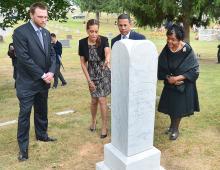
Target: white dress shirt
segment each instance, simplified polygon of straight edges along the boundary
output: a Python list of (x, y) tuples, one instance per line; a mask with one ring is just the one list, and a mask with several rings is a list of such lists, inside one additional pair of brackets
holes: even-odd
[[(122, 35), (121, 33), (121, 40), (124, 39), (129, 39), (130, 33), (130, 32), (126, 35)], [(125, 38), (123, 37), (126, 36)]]

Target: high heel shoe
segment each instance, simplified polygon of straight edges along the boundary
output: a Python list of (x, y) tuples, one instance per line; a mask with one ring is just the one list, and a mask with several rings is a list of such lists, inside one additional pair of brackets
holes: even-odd
[(92, 132), (96, 131), (96, 128), (91, 128), (91, 126), (89, 130)]
[(91, 132), (97, 131), (96, 130), (96, 122), (94, 126), (91, 125), (89, 129)]
[(101, 133), (100, 138), (103, 139), (107, 137), (107, 133), (106, 134), (102, 134)]
[(106, 129), (106, 134), (102, 134), (101, 132), (100, 138), (102, 139), (107, 137), (107, 131)]

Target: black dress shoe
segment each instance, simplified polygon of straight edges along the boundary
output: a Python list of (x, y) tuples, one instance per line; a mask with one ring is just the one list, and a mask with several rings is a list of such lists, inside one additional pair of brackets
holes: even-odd
[(65, 83), (62, 83), (61, 86), (63, 86), (67, 85), (66, 81)]
[(177, 139), (179, 135), (179, 131), (178, 130), (174, 130), (176, 131), (173, 131), (170, 135), (169, 139), (172, 140), (176, 140)]
[(45, 142), (53, 142), (58, 140), (55, 138), (47, 136), (49, 137), (45, 138), (37, 138), (37, 140)]
[(28, 151), (22, 152), (21, 150), (18, 155), (18, 159), (20, 162), (25, 161), (28, 159)]
[(170, 128), (170, 127), (166, 129), (164, 133), (167, 134), (169, 134), (173, 132), (173, 128)]

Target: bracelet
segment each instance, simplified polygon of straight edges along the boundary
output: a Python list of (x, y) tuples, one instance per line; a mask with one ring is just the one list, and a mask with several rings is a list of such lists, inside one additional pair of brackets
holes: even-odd
[(88, 84), (91, 84), (93, 82), (90, 80), (89, 79)]

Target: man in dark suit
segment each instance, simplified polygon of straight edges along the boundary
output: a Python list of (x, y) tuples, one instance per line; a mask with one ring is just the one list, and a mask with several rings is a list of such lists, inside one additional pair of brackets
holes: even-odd
[(53, 88), (57, 88), (58, 82), (58, 78), (60, 79), (62, 83), (61, 86), (65, 86), (67, 84), (61, 72), (60, 71), (60, 67), (62, 63), (61, 61), (62, 51), (62, 45), (57, 39), (55, 34), (53, 33), (51, 33), (51, 38), (53, 47), (56, 53), (56, 69), (54, 77), (54, 81)]
[(131, 21), (130, 17), (126, 14), (121, 14), (120, 16), (119, 14), (118, 21), (118, 26), (120, 33), (120, 34), (111, 40), (111, 47), (113, 46), (115, 42), (120, 40), (123, 39), (141, 40), (143, 40), (145, 39), (145, 36), (141, 34), (137, 33), (136, 32), (131, 30)]
[(48, 97), (48, 90), (55, 71), (56, 64), (55, 57), (55, 53), (51, 43), (50, 33), (44, 28), (48, 19), (48, 15), (47, 6), (43, 3), (38, 2), (31, 5), (30, 10), (30, 14), (31, 20), (27, 23), (18, 27), (14, 32), (13, 37), (13, 42), (16, 53), (17, 61), (17, 68), (16, 89), (20, 107), (18, 122), (17, 138), (20, 151), (18, 158), (19, 161), (24, 161), (28, 159), (29, 132), (30, 126), (30, 114), (33, 105), (34, 107), (34, 117), (35, 131), (36, 139), (42, 141), (48, 142), (49, 141), (55, 141), (56, 139), (48, 136), (47, 132), (48, 124), (48, 119), (47, 115), (48, 109), (47, 101)]

